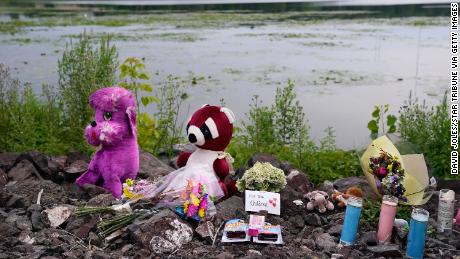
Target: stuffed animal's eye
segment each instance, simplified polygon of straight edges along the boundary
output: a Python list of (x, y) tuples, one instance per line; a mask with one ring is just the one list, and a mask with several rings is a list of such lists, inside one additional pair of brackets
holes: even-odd
[(103, 114), (104, 120), (108, 121), (112, 119), (112, 112), (104, 112), (104, 116)]

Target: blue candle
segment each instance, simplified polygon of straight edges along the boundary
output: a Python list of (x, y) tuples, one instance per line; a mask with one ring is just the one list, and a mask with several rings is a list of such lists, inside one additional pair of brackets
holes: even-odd
[(406, 253), (407, 257), (412, 258), (423, 258), (424, 253), (425, 241), (427, 229), (428, 224), (429, 212), (423, 209), (415, 208), (412, 212), (408, 236), (408, 241)]
[(356, 236), (358, 228), (362, 207), (362, 199), (357, 197), (350, 197), (347, 202), (347, 205), (344, 218), (344, 222), (341, 234), (340, 244), (347, 246), (354, 244), (356, 240)]

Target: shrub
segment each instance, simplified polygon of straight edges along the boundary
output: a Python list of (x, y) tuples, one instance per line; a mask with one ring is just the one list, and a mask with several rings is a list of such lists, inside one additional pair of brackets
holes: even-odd
[(67, 131), (67, 127), (62, 123), (63, 117), (62, 104), (52, 88), (45, 85), (42, 88), (42, 98), (39, 98), (33, 91), (30, 85), (22, 85), (19, 80), (12, 78), (8, 69), (4, 65), (0, 64), (0, 136), (0, 151), (14, 151), (19, 152), (33, 150), (39, 150), (48, 153), (61, 153), (69, 151), (71, 144), (66, 141)]
[(173, 156), (173, 145), (180, 142), (183, 138), (181, 133), (183, 122), (182, 123), (178, 121), (178, 116), (183, 103), (188, 97), (186, 90), (188, 86), (196, 83), (196, 78), (192, 75), (189, 77), (184, 79), (170, 74), (164, 81), (162, 81), (157, 89), (156, 95), (160, 100), (156, 108), (157, 111), (154, 117), (157, 123), (158, 137), (157, 141), (154, 147), (154, 153), (164, 153), (169, 156)]
[(115, 46), (110, 44), (110, 36), (102, 37), (97, 47), (92, 42), (91, 37), (84, 33), (81, 34), (78, 42), (74, 44), (72, 42), (67, 47), (58, 63), (59, 85), (61, 97), (64, 105), (65, 115), (65, 124), (72, 129), (72, 133), (68, 137), (71, 142), (75, 143), (83, 141), (83, 130), (86, 125), (91, 120), (93, 112), (88, 104), (89, 96), (96, 90), (105, 87), (114, 85), (116, 81), (115, 74), (118, 64), (117, 58), (118, 54)]
[(289, 81), (285, 87), (276, 89), (274, 105), (264, 106), (258, 96), (254, 96), (247, 115), (248, 121), (243, 123), (243, 128), (235, 128), (235, 135), (227, 150), (235, 157), (235, 167), (244, 165), (254, 153), (261, 152), (272, 154), (281, 160), (288, 161), (301, 170), (308, 173), (311, 180), (317, 185), (325, 180), (332, 180), (350, 176), (361, 175), (361, 170), (357, 154), (353, 151), (336, 150), (334, 130), (330, 127), (326, 128), (326, 137), (320, 141), (320, 147), (314, 144), (309, 135), (309, 127), (305, 120), (305, 113), (296, 98), (293, 82)]
[(250, 190), (265, 191), (276, 192), (280, 192), (286, 185), (286, 178), (283, 171), (281, 169), (274, 167), (268, 162), (260, 163), (262, 162), (256, 162), (252, 168), (246, 170), (242, 178), (237, 181), (237, 186), (238, 190), (242, 192), (247, 189)]
[(399, 129), (402, 141), (411, 144), (415, 147), (414, 151), (424, 153), (428, 164), (432, 169), (433, 175), (444, 178), (450, 177), (450, 154), (451, 150), (450, 143), (450, 127), (449, 106), (447, 102), (447, 96), (445, 95), (442, 101), (437, 105), (433, 107), (428, 107), (425, 102), (420, 103), (417, 99), (413, 100), (411, 95), (399, 111)]

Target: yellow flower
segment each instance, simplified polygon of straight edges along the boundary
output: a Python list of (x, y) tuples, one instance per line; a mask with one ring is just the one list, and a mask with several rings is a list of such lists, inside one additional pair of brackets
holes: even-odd
[(199, 217), (204, 219), (205, 215), (205, 212), (203, 208), (200, 208), (198, 212)]
[(123, 193), (126, 198), (131, 200), (135, 199), (139, 199), (143, 197), (143, 195), (139, 194), (132, 193), (128, 188), (123, 188)]
[(187, 213), (189, 204), (189, 203), (188, 199), (184, 204), (184, 213)]
[(387, 167), (388, 171), (391, 172), (392, 172), (392, 164), (389, 164)]
[(132, 186), (134, 185), (134, 180), (132, 179), (127, 179), (126, 182), (127, 186), (131, 187)]
[(196, 195), (192, 193), (191, 195), (190, 193), (190, 199), (192, 204), (196, 206), (199, 206), (200, 202), (200, 200)]

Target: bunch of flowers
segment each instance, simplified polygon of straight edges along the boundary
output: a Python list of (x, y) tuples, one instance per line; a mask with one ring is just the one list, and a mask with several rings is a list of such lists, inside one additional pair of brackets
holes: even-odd
[(137, 200), (143, 198), (154, 187), (153, 183), (150, 182), (146, 180), (141, 180), (137, 181), (132, 179), (127, 179), (125, 183), (123, 185), (123, 197), (129, 200)]
[(405, 189), (403, 185), (403, 181), (405, 176), (405, 172), (398, 158), (390, 154), (382, 149), (380, 149), (380, 155), (377, 157), (370, 157), (369, 162), (369, 169), (370, 173), (374, 175), (376, 179), (376, 184), (377, 188), (382, 195), (391, 195), (407, 203), (407, 199), (404, 195)]
[(187, 192), (191, 188), (188, 199), (184, 202), (183, 209), (184, 213), (187, 217), (199, 220), (206, 220), (206, 212), (208, 205), (208, 195), (204, 185), (200, 183), (193, 185), (193, 182), (189, 181), (189, 184), (185, 192)]
[(286, 178), (282, 170), (273, 166), (267, 162), (256, 162), (253, 167), (248, 170), (246, 170), (242, 178), (237, 181), (237, 186), (238, 190), (242, 192), (246, 189), (251, 190), (263, 191), (278, 192), (285, 188), (286, 184)]

